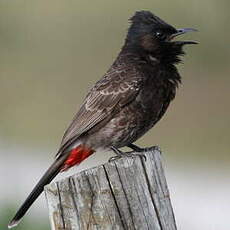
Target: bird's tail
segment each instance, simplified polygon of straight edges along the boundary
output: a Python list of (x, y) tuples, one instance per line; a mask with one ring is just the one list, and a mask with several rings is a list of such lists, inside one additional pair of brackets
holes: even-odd
[(61, 169), (63, 164), (68, 156), (68, 153), (66, 156), (64, 153), (64, 155), (56, 159), (54, 163), (52, 164), (39, 181), (34, 188), (27, 198), (21, 206), (13, 218), (8, 225), (8, 228), (11, 228), (15, 226), (19, 223), (21, 219), (33, 203), (43, 191), (45, 185), (51, 182), (54, 177), (58, 174)]
[(88, 148), (82, 145), (80, 145), (75, 148), (69, 152), (60, 155), (49, 168), (45, 173), (42, 178), (41, 178), (27, 198), (21, 206), (14, 217), (10, 222), (8, 226), (8, 228), (12, 228), (17, 225), (30, 207), (33, 203), (43, 191), (45, 185), (46, 185), (51, 182), (54, 177), (61, 171), (65, 171), (66, 170), (74, 165), (79, 164), (94, 152), (94, 150)]

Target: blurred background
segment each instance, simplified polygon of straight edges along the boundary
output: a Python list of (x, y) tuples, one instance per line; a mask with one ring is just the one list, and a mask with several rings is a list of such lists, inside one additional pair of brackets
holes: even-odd
[[(80, 105), (89, 88), (105, 73), (117, 55), (123, 43), (128, 27), (128, 18), (137, 10), (145, 9), (151, 11), (176, 27), (196, 27), (200, 32), (186, 35), (186, 39), (193, 39), (199, 41), (199, 45), (186, 47), (187, 54), (178, 68), (183, 78), (183, 84), (178, 91), (177, 97), (162, 120), (147, 134), (136, 143), (142, 146), (159, 145), (163, 151), (164, 163), (172, 201), (179, 230), (230, 230), (230, 185), (229, 181), (230, 171), (230, 142), (229, 138), (230, 122), (229, 92), (230, 80), (229, 11), (230, 1), (225, 0), (181, 1), (157, 0), (153, 1), (141, 0), (114, 1), (102, 0), (89, 1), (71, 0), (67, 1), (55, 0), (45, 1), (13, 0), (9, 1), (1, 0), (0, 5), (0, 172), (0, 229), (6, 229), (7, 223), (45, 170), (50, 164), (59, 146), (60, 140), (75, 112)], [(48, 212), (44, 194), (33, 206), (17, 229), (22, 230), (32, 229), (34, 230), (49, 229)], [(105, 161), (110, 157), (97, 154), (82, 164), (80, 168), (90, 167)]]

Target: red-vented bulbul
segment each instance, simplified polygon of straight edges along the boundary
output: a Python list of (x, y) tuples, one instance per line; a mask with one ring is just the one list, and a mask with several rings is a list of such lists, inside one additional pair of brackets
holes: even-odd
[(11, 221), (8, 226), (10, 228), (18, 224), (20, 220), (38, 196), (42, 193), (44, 186), (50, 182), (60, 171), (66, 170), (74, 165), (78, 164), (92, 154), (100, 149), (106, 150), (112, 149), (117, 153), (121, 153), (118, 148), (126, 146), (137, 149), (132, 143), (142, 136), (160, 120), (171, 102), (175, 98), (176, 89), (181, 81), (181, 78), (175, 66), (180, 60), (179, 56), (184, 54), (182, 49), (185, 44), (197, 44), (193, 41), (177, 41), (173, 39), (177, 36), (195, 30), (190, 28), (176, 29), (148, 11), (138, 11), (131, 19), (131, 24), (124, 44), (117, 58), (106, 74), (94, 85), (87, 95), (83, 103), (63, 137), (60, 148), (53, 163), (40, 180)]

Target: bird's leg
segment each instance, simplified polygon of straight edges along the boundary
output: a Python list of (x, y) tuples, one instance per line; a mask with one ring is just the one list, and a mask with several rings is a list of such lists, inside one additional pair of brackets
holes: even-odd
[(132, 144), (130, 144), (126, 146), (137, 152), (142, 152), (144, 149), (136, 145), (131, 143)]
[(111, 146), (111, 148), (118, 157), (119, 157), (123, 154), (125, 153), (123, 152), (117, 148), (113, 146)]
[(136, 145), (131, 143), (132, 144), (127, 145), (127, 147), (128, 147), (135, 151), (136, 152), (138, 152), (132, 155), (137, 155), (144, 158), (145, 162), (146, 161), (146, 157), (143, 153), (139, 153), (142, 152), (146, 149), (140, 147)]
[(113, 146), (109, 147), (112, 148), (110, 149), (114, 151), (113, 152), (117, 155), (112, 157), (109, 159), (109, 162), (113, 161), (122, 157), (123, 152), (117, 148)]
[(143, 152), (149, 149), (151, 149), (152, 151), (152, 149), (160, 151), (159, 147), (157, 146), (153, 146), (149, 148), (142, 148), (134, 144), (130, 144), (126, 146), (128, 147), (135, 151), (136, 152)]
[[(116, 156), (110, 158), (109, 161), (110, 162), (114, 160), (118, 159), (122, 157), (130, 157), (141, 156), (139, 157), (144, 158), (144, 160), (146, 160), (146, 156), (144, 154), (140, 153), (127, 152), (123, 152), (117, 148), (113, 146), (111, 146), (111, 150), (113, 150), (116, 155)], [(140, 150), (140, 148), (136, 146), (139, 150)]]

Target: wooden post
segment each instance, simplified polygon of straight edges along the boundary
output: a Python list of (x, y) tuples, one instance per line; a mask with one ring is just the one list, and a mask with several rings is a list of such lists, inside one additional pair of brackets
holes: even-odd
[(146, 162), (142, 157), (136, 156), (134, 158), (126, 157), (86, 170), (64, 179), (46, 186), (45, 191), (48, 203), (51, 225), (53, 230), (60, 230), (64, 229), (71, 230), (150, 230), (176, 230), (175, 220), (170, 200), (169, 193), (161, 161), (161, 153), (158, 148), (154, 147), (143, 150), (143, 153), (146, 157)]

